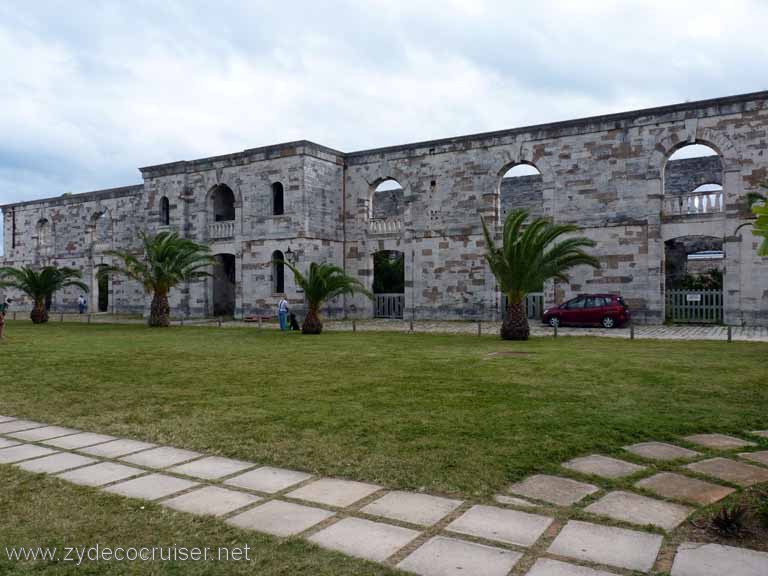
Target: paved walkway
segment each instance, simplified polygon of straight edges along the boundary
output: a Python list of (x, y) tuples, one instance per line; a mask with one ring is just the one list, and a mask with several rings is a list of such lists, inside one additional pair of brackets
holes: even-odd
[[(300, 471), (282, 469), (174, 448), (0, 415), (0, 462), (128, 497), (145, 499), (185, 513), (217, 516), (231, 525), (280, 537), (299, 536), (328, 549), (391, 566), (423, 576), (600, 576), (669, 573), (673, 576), (768, 576), (768, 553), (722, 545), (685, 542), (675, 548), (668, 535), (700, 507), (714, 503), (740, 488), (768, 481), (768, 430), (747, 432), (742, 438), (713, 434), (690, 435), (677, 444), (647, 442), (626, 447), (627, 460), (592, 454), (563, 463), (561, 475), (534, 475), (509, 487), (507, 493), (497, 495), (493, 504), (420, 493), (391, 491), (375, 484), (330, 478), (318, 478)], [(611, 480), (631, 480), (632, 490), (610, 490)], [(557, 511), (578, 511), (579, 520), (559, 521)], [(661, 473), (653, 464), (664, 463)]]

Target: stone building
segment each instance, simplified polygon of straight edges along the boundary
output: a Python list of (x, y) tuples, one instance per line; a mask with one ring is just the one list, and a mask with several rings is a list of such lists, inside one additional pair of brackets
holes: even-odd
[[(171, 303), (175, 316), (272, 314), (282, 293), (298, 306), (303, 300), (289, 273), (272, 261), (286, 257), (302, 269), (311, 261), (333, 261), (370, 286), (373, 281), (373, 254), (381, 250), (402, 252), (405, 262), (404, 315), (420, 319), (497, 318), (501, 296), (483, 257), (485, 247), (479, 218), (497, 228), (506, 212), (521, 205), (558, 222), (577, 223), (596, 243), (602, 269), (576, 268), (568, 285), (545, 286), (545, 300), (551, 304), (581, 292), (620, 292), (643, 322), (662, 322), (665, 316), (666, 247), (677, 238), (705, 237), (719, 240), (724, 254), (724, 317), (727, 324), (768, 324), (768, 260), (756, 256), (757, 241), (743, 225), (751, 220), (745, 197), (768, 178), (768, 91), (616, 114), (349, 153), (305, 141), (263, 147), (227, 155), (140, 168), (144, 184), (3, 206), (5, 265), (67, 265), (81, 269), (92, 288), (91, 303), (106, 311), (145, 314), (149, 302), (138, 286), (118, 278), (98, 286), (95, 267), (110, 260), (108, 249), (140, 250), (139, 233), (172, 229), (210, 246), (218, 261), (211, 278), (174, 290)], [(373, 314), (371, 301), (357, 297), (333, 303), (331, 313), (363, 318)], [(678, 149), (691, 144), (707, 144), (717, 155), (693, 160), (670, 159)], [(73, 310), (77, 292), (62, 292), (51, 305), (56, 310)], [(518, 178), (504, 178), (508, 171), (521, 164), (534, 171)]]

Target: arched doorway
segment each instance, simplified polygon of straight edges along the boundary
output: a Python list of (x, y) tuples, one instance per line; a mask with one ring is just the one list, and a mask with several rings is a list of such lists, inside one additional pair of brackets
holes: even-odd
[(236, 202), (234, 193), (230, 187), (225, 184), (219, 184), (212, 189), (210, 199), (211, 206), (214, 222), (219, 222), (232, 221), (236, 219)]
[(234, 254), (216, 254), (215, 259), (212, 281), (213, 285), (213, 314), (216, 316), (234, 316), (235, 312), (236, 298), (236, 260)]
[(277, 250), (272, 253), (272, 291), (276, 294), (283, 294), (285, 291), (285, 267), (284, 263), (285, 259), (283, 252), (279, 250)]
[(663, 211), (665, 216), (685, 216), (724, 212), (723, 173), (723, 161), (718, 152), (710, 146), (700, 143), (685, 145), (675, 150), (669, 157), (664, 168), (664, 200)]
[(373, 286), (374, 298), (374, 317), (381, 318), (403, 318), (404, 306), (405, 278), (405, 260), (403, 252), (397, 251), (383, 250), (373, 254), (374, 274)]
[(98, 312), (107, 312), (109, 309), (109, 292), (110, 278), (106, 275), (100, 275), (98, 278), (97, 291), (98, 289)]
[(707, 236), (684, 236), (665, 241), (665, 279), (666, 301), (666, 321), (678, 323), (721, 323), (723, 319), (723, 294), (725, 263), (722, 238)]

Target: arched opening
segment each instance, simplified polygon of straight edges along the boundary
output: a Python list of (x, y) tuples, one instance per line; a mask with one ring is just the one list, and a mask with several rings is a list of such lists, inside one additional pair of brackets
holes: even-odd
[(50, 243), (50, 232), (51, 226), (49, 222), (46, 218), (43, 218), (38, 221), (37, 228), (37, 242), (38, 254), (41, 256), (47, 256), (48, 254)]
[(532, 216), (540, 216), (543, 212), (543, 180), (541, 172), (535, 165), (524, 163), (518, 163), (508, 167), (502, 174), (499, 189), (500, 204), (499, 211), (502, 223), (508, 214), (517, 209), (526, 209), (530, 211)]
[(276, 182), (272, 184), (272, 215), (282, 215), (285, 213), (284, 200), (284, 188), (281, 182)]
[(106, 209), (96, 212), (92, 215), (93, 236), (94, 242), (108, 242), (110, 238), (110, 232), (111, 220), (108, 211)]
[(698, 143), (679, 147), (669, 157), (664, 169), (664, 214), (669, 215), (685, 215), (724, 212), (723, 176), (723, 159), (713, 147)]
[(373, 190), (370, 205), (370, 216), (372, 219), (381, 220), (393, 218), (401, 218), (404, 211), (404, 193), (403, 188), (399, 182), (393, 178), (387, 178), (380, 182)]
[(236, 260), (234, 255), (230, 254), (216, 254), (213, 269), (213, 312), (215, 316), (234, 316), (236, 300)]
[(211, 192), (211, 200), (214, 222), (232, 221), (236, 219), (236, 205), (235, 195), (231, 188), (225, 184), (218, 184)]
[(718, 323), (723, 321), (723, 292), (725, 268), (725, 262), (722, 238), (707, 236), (684, 236), (665, 241), (666, 320), (674, 322), (693, 323)]
[(277, 250), (272, 253), (272, 283), (273, 293), (282, 294), (285, 292), (285, 267), (284, 263), (285, 259), (283, 252), (279, 250)]
[(378, 318), (403, 318), (405, 283), (405, 260), (403, 252), (397, 251), (383, 250), (373, 254), (374, 277), (373, 281), (374, 303), (374, 316)]
[(98, 312), (107, 312), (109, 309), (109, 300), (110, 278), (108, 275), (100, 275), (98, 278), (98, 283), (97, 287), (98, 293)]
[(169, 199), (164, 195), (160, 200), (159, 206), (160, 210), (160, 226), (169, 226), (170, 222), (170, 204)]

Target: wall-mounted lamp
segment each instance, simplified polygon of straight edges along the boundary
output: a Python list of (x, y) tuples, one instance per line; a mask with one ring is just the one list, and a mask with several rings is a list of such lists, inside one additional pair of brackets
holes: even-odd
[(289, 264), (295, 265), (298, 259), (298, 254), (295, 252), (289, 247), (286, 252), (285, 254), (286, 260)]

